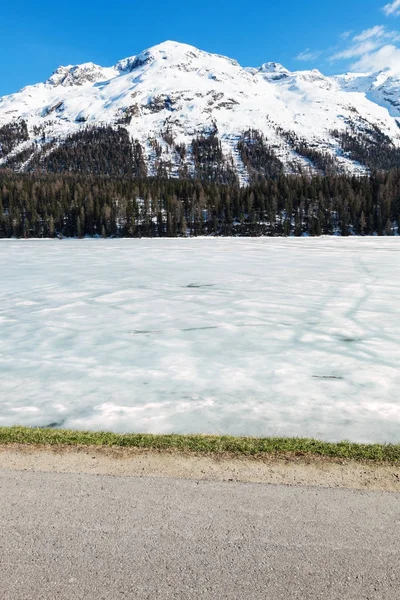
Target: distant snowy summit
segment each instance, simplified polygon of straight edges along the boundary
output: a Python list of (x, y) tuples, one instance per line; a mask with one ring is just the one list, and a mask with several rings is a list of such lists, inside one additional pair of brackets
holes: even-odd
[[(71, 169), (67, 153), (80, 144), (84, 153), (86, 132), (98, 129), (97, 139), (115, 146), (117, 138), (109, 133), (114, 131), (132, 144), (140, 175), (178, 177), (200, 176), (213, 179), (218, 162), (235, 175), (242, 185), (259, 176), (268, 176), (279, 171), (290, 173), (365, 173), (373, 169), (387, 169), (400, 164), (400, 74), (388, 69), (372, 74), (346, 74), (327, 78), (317, 70), (291, 72), (279, 63), (267, 62), (258, 68), (242, 67), (236, 60), (202, 51), (189, 45), (168, 41), (119, 62), (110, 68), (91, 63), (59, 67), (45, 82), (30, 86), (0, 99), (0, 165), (21, 171), (44, 170)], [(59, 158), (60, 148), (66, 148), (64, 164)], [(58, 151), (57, 160), (51, 158)]]

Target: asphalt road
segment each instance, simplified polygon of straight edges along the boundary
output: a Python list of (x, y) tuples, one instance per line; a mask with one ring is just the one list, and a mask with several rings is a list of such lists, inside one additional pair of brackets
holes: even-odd
[(239, 483), (218, 483), (168, 479), (117, 477), (89, 475), (0, 471), (0, 600), (63, 599), (79, 600), (148, 599), (254, 599), (351, 600), (371, 599), (400, 600), (400, 494)]

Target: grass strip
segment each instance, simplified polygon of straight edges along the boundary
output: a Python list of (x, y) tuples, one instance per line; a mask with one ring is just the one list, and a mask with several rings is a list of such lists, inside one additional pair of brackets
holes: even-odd
[(400, 463), (400, 444), (359, 444), (346, 441), (335, 443), (325, 442), (312, 439), (292, 438), (261, 438), (203, 435), (180, 435), (120, 434), (108, 432), (96, 432), (14, 426), (16, 427), (0, 427), (0, 445), (21, 444), (61, 446), (101, 446), (176, 451), (213, 454), (228, 454), (253, 456), (262, 455), (281, 455), (316, 456), (364, 461), (371, 461), (393, 463)]

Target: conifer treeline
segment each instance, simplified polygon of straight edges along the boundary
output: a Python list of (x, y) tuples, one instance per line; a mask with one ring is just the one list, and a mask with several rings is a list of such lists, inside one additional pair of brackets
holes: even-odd
[(323, 176), (286, 176), (281, 174), (274, 178), (265, 178), (246, 187), (239, 187), (238, 183), (226, 184), (206, 182), (199, 179), (183, 179), (116, 177), (89, 174), (51, 173), (36, 172), (20, 174), (6, 169), (0, 171), (0, 237), (38, 237), (99, 235), (136, 237), (143, 236), (217, 235), (314, 235), (338, 233), (346, 235), (394, 234), (400, 217), (400, 168), (360, 178), (341, 175)]
[(24, 120), (18, 120), (5, 125), (0, 127), (0, 158), (4, 158), (20, 143), (25, 141), (29, 139), (27, 124)]

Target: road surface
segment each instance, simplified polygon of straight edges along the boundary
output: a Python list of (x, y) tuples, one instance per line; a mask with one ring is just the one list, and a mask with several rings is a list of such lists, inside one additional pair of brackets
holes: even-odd
[(79, 474), (1, 470), (0, 475), (0, 596), (2, 600), (111, 600), (125, 598), (140, 600), (195, 599), (270, 600), (298, 598), (302, 600), (400, 599), (400, 494), (390, 493), (230, 482), (217, 482)]

